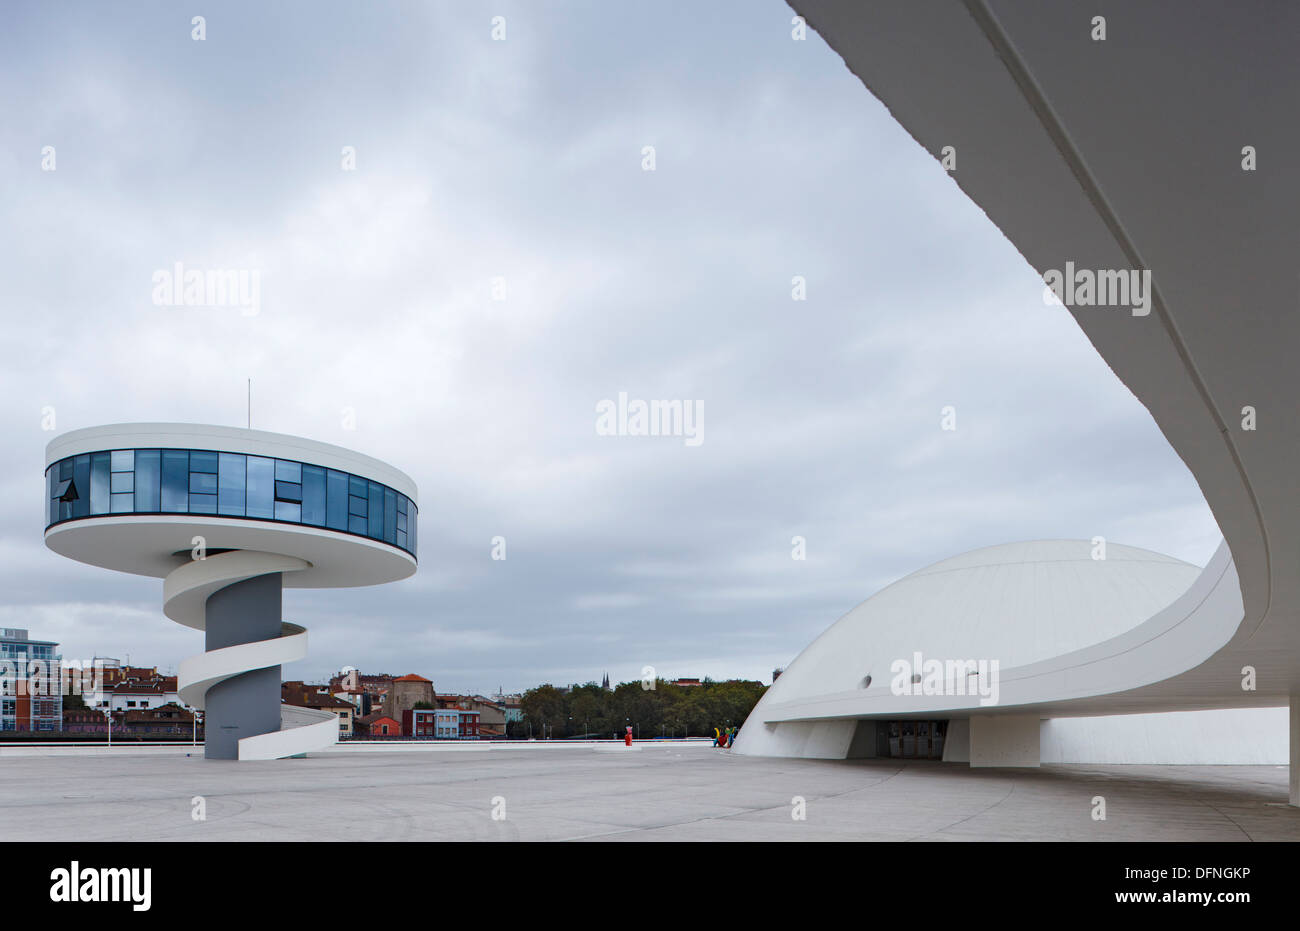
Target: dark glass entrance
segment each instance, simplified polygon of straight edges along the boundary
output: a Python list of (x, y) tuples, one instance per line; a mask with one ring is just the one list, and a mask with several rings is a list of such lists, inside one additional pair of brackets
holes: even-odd
[(905, 759), (942, 759), (948, 722), (944, 720), (880, 721), (877, 732), (882, 738), (877, 755)]

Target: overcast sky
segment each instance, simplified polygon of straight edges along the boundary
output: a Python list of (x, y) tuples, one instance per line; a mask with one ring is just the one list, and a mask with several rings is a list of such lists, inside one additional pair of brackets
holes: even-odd
[[(0, 465), (0, 624), (60, 642), (65, 657), (108, 655), (169, 669), (202, 649), (202, 636), (162, 616), (162, 582), (79, 565), (42, 546), (43, 407), (54, 407), (58, 432), (110, 422), (179, 421), (243, 426), (250, 377), (253, 426), (353, 447), (405, 470), (420, 487), (420, 570), (411, 580), (370, 589), (285, 593), (285, 616), (310, 628), (311, 656), (284, 675), (319, 679), (347, 663), (371, 672), (423, 673), (444, 693), (637, 677), (647, 663), (666, 676), (769, 678), (844, 612), (899, 576), (969, 549), (1020, 539), (1104, 537), (1204, 564), (1220, 537), (1196, 484), (1143, 408), (1102, 361), (1063, 308), (1045, 306), (1032, 268), (815, 34), (794, 42), (783, 2), (611, 4), (603, 3), (169, 3), (7, 3), (0, 7), (0, 76), (7, 91), (0, 136), (0, 300), (5, 328)], [(260, 271), (261, 312), (154, 305), (152, 274), (173, 266)], [(702, 444), (671, 437), (598, 436), (595, 406), (618, 395), (703, 402)], [(206, 39), (192, 39), (192, 15), (206, 14)], [(941, 430), (941, 408), (952, 405), (958, 429)], [(793, 277), (805, 276), (807, 300), (792, 300)], [(792, 537), (806, 538), (806, 560), (792, 559)], [(496, 535), (506, 537), (506, 560), (490, 558)], [(55, 147), (55, 171), (41, 170), (45, 146)], [(505, 40), (492, 39), (494, 15), (505, 16)], [(355, 171), (342, 169), (343, 147), (355, 147)], [(643, 147), (654, 146), (655, 171), (643, 170)]]

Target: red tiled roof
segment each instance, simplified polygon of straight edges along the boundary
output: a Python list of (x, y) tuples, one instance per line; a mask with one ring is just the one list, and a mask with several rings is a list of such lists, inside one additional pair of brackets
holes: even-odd
[(346, 709), (353, 712), (356, 708), (350, 703), (326, 695), (306, 694), (299, 694), (282, 697), (282, 702), (291, 706), (326, 709)]
[(113, 688), (114, 694), (162, 694), (167, 690), (162, 683), (158, 682), (143, 683), (135, 682), (123, 682)]
[(397, 682), (424, 682), (428, 683), (432, 681), (416, 674), (409, 674), (397, 678), (392, 681)]
[(400, 722), (386, 714), (377, 712), (364, 716), (357, 719), (357, 723), (369, 726), (380, 721), (387, 720), (400, 727)]
[(173, 702), (152, 709), (138, 709), (126, 711), (122, 718), (125, 722), (148, 721), (176, 721), (193, 722), (193, 714)]

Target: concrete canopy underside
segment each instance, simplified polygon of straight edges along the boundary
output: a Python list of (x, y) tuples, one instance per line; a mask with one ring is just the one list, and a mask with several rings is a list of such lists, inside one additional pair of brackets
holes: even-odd
[[(948, 145), (957, 153), (952, 179), (979, 205), (1040, 274), (1050, 269), (1150, 269), (1154, 293), (1150, 314), (1136, 317), (1127, 307), (1069, 307), (1078, 324), (1122, 382), (1132, 390), (1197, 480), (1226, 541), (1184, 598), (1119, 638), (1031, 667), (1002, 669), (1002, 703), (983, 709), (961, 697), (899, 698), (877, 688), (795, 695), (775, 687), (754, 712), (765, 723), (1035, 711), (1046, 717), (1282, 705), (1300, 686), (1300, 424), (1296, 412), (1300, 342), (1299, 181), (1293, 154), (1300, 149), (1300, 57), (1294, 54), (1300, 7), (1277, 4), (913, 0), (907, 3), (795, 0), (791, 3), (914, 138), (938, 160)], [(1257, 691), (1242, 691), (1244, 666), (1256, 669)], [(1242, 170), (1244, 146), (1257, 152), (1257, 171)], [(1246, 405), (1257, 410), (1257, 430), (1241, 429)], [(1095, 16), (1106, 17), (1106, 40), (1092, 38)]]

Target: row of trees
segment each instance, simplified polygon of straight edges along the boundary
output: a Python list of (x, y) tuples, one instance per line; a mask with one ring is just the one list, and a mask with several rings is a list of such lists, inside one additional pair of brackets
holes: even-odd
[(714, 728), (739, 727), (767, 688), (761, 682), (742, 680), (715, 682), (707, 679), (697, 686), (678, 686), (661, 679), (646, 689), (641, 681), (622, 683), (610, 691), (593, 682), (563, 690), (548, 684), (527, 691), (520, 702), (524, 720), (508, 724), (509, 737), (599, 738), (622, 738), (626, 726), (632, 726), (636, 737), (713, 736)]

